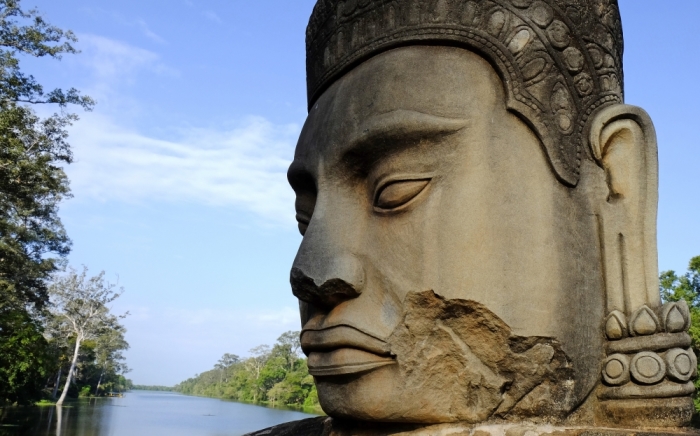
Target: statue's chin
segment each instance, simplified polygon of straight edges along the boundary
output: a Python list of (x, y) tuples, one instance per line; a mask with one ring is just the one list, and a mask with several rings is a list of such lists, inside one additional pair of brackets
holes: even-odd
[(375, 422), (402, 423), (424, 423), (428, 424), (454, 422), (460, 420), (447, 410), (442, 410), (444, 405), (440, 400), (445, 395), (428, 387), (423, 396), (409, 395), (406, 388), (413, 383), (409, 380), (403, 380), (398, 365), (394, 364), (376, 368), (363, 373), (342, 376), (316, 377), (316, 383), (321, 407), (331, 417)]
[(407, 420), (405, 414), (412, 412), (412, 404), (405, 403), (404, 407), (397, 409), (395, 405), (395, 397), (402, 393), (395, 389), (395, 381), (398, 374), (397, 365), (391, 365), (376, 368), (362, 373), (337, 376), (315, 377), (321, 407), (328, 415), (338, 418), (348, 418), (369, 421), (392, 422), (416, 422), (415, 418)]

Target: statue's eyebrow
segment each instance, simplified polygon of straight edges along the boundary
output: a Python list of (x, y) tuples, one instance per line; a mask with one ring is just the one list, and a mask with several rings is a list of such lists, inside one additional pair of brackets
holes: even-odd
[[(469, 119), (443, 117), (411, 110), (400, 109), (373, 116), (361, 124), (344, 144), (340, 161), (344, 167), (354, 172), (364, 173), (371, 164), (382, 157), (412, 146), (421, 140), (430, 139), (451, 134), (461, 130), (469, 125)], [(295, 160), (290, 166), (287, 175), (288, 180), (295, 191), (302, 190), (315, 190), (314, 178), (303, 162)]]
[(414, 145), (422, 140), (432, 139), (457, 132), (469, 126), (469, 119), (443, 117), (411, 110), (400, 109), (374, 116), (363, 122), (347, 140), (342, 160), (352, 168), (359, 171), (359, 167), (383, 157)]

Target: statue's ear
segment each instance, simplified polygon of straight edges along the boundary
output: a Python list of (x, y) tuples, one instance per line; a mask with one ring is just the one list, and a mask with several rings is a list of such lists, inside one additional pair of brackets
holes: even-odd
[(655, 130), (648, 114), (640, 108), (626, 105), (616, 105), (601, 110), (595, 117), (590, 126), (590, 142), (593, 154), (599, 166), (604, 168), (608, 192), (607, 199), (598, 210), (609, 313), (615, 310), (630, 314), (644, 305), (654, 308), (660, 306), (656, 237), (656, 224), (658, 200), (658, 156)]

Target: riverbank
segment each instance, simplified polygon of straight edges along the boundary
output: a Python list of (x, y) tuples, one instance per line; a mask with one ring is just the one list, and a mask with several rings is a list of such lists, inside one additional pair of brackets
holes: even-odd
[(100, 436), (108, 434), (127, 434), (131, 436), (148, 436), (156, 434), (165, 434), (172, 436), (240, 436), (253, 431), (291, 421), (308, 418), (314, 415), (291, 410), (286, 410), (211, 398), (186, 395), (163, 391), (130, 391), (122, 398), (97, 398), (72, 400), (62, 408), (29, 406), (0, 408), (0, 436), (32, 435), (51, 436)]
[(300, 346), (299, 339), (299, 332), (290, 331), (281, 335), (273, 346), (261, 345), (250, 350), (251, 356), (242, 360), (239, 356), (227, 353), (210, 369), (180, 383), (173, 387), (174, 391), (189, 395), (237, 401), (246, 404), (263, 405), (276, 408), (280, 405), (284, 408), (291, 408), (322, 413), (313, 377), (309, 374), (306, 358), (299, 355)]
[[(317, 416), (327, 416), (320, 405), (308, 407), (300, 406), (292, 404), (293, 405), (281, 405), (277, 404), (273, 405), (266, 401), (257, 403), (251, 402), (241, 401), (233, 399), (204, 395), (186, 394), (178, 392), (180, 395), (202, 398), (207, 398), (238, 403), (248, 405), (268, 408), (278, 410), (294, 411)], [(177, 391), (170, 391), (175, 392)]]

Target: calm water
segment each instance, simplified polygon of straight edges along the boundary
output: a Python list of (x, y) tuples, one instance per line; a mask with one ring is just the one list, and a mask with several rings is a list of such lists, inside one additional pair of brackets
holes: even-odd
[(54, 407), (12, 408), (0, 410), (0, 435), (83, 436), (137, 436), (146, 435), (191, 436), (235, 436), (289, 421), (307, 418), (313, 416), (298, 412), (272, 409), (263, 407), (213, 399), (186, 396), (169, 392), (131, 391), (122, 398), (104, 398), (82, 401), (65, 405), (60, 412)]

